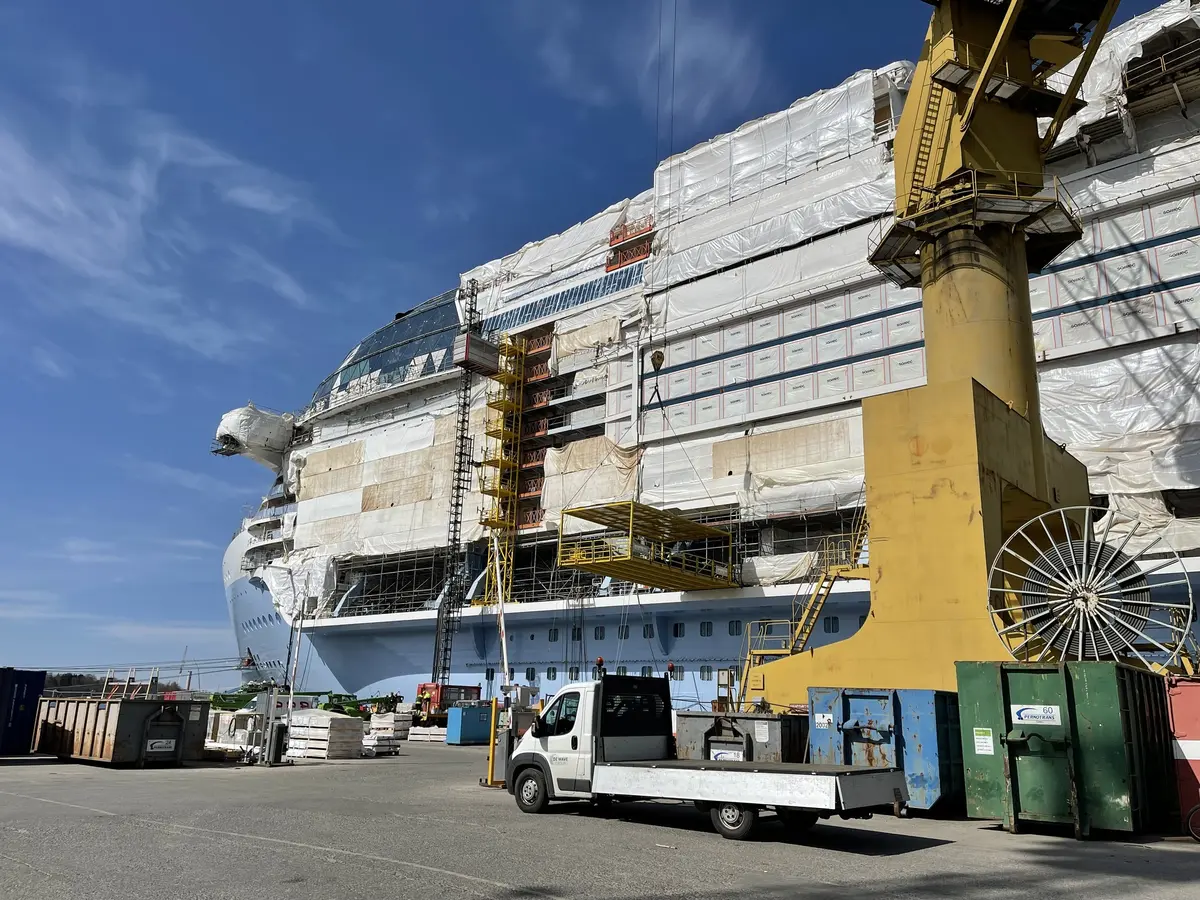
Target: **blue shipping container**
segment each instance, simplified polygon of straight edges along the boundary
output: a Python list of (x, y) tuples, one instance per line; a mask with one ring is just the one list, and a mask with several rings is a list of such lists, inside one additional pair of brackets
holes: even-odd
[(902, 769), (905, 774), (912, 809), (930, 810), (936, 807), (947, 811), (961, 803), (964, 795), (962, 750), (959, 732), (957, 694), (942, 691), (833, 688), (809, 688), (809, 742), (811, 762)]
[(451, 707), (448, 712), (446, 743), (453, 745), (464, 745), (487, 744), (491, 733), (491, 706), (487, 705), (470, 707)]
[(0, 756), (28, 754), (31, 750), (39, 700), (45, 686), (46, 672), (0, 668)]

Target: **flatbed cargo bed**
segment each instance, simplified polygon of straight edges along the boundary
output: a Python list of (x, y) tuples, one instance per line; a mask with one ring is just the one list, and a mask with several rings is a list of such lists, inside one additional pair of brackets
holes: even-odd
[(876, 773), (882, 770), (844, 765), (800, 763), (761, 762), (730, 760), (703, 760), (671, 759), (669, 760), (625, 761), (598, 763), (597, 766), (650, 768), (661, 769), (684, 769), (704, 771), (748, 772), (778, 774), (837, 775), (868, 775)]
[(874, 809), (908, 800), (903, 773), (897, 769), (867, 768), (838, 765), (774, 763), (726, 760), (714, 761), (677, 759), (599, 763), (593, 767), (591, 787), (593, 793), (627, 798), (696, 800), (709, 803), (728, 802), (759, 806), (792, 807), (835, 813)]

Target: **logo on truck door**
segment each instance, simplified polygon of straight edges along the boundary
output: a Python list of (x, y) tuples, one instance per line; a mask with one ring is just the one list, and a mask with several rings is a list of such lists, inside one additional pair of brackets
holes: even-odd
[(557, 754), (549, 756), (551, 764), (562, 763), (567, 762), (569, 758), (566, 755)]

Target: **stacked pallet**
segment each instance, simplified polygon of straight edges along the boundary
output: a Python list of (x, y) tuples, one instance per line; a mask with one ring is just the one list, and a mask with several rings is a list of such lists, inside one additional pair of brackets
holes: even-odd
[(370, 719), (367, 735), (363, 739), (364, 756), (390, 755), (398, 752), (400, 742), (408, 740), (411, 724), (411, 713), (385, 713), (383, 714), (373, 714)]
[(408, 741), (436, 742), (445, 742), (447, 730), (446, 727), (432, 726), (413, 726), (409, 732)]
[(361, 757), (363, 747), (363, 721), (359, 718), (322, 710), (295, 711), (291, 716), (289, 724), (287, 757), (291, 759), (347, 759)]

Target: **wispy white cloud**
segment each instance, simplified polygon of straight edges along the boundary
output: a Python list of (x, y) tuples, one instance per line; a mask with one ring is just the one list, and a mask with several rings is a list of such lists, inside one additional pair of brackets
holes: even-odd
[(262, 285), (297, 307), (304, 308), (312, 305), (309, 295), (295, 277), (248, 246), (239, 246), (231, 250), (237, 262), (234, 271), (237, 278)]
[(30, 353), (30, 361), (34, 369), (43, 375), (57, 379), (66, 379), (71, 377), (71, 370), (67, 362), (66, 354), (58, 348), (52, 348), (48, 346), (35, 346)]
[(28, 620), (57, 618), (64, 614), (58, 607), (58, 595), (53, 592), (41, 589), (10, 589), (0, 589), (0, 620)]
[(62, 559), (75, 564), (97, 564), (120, 563), (126, 561), (126, 557), (118, 553), (117, 545), (109, 541), (99, 541), (87, 538), (76, 537), (64, 539), (57, 550), (51, 556)]
[(616, 10), (609, 5), (588, 6), (570, 3), (548, 4), (535, 0), (518, 3), (516, 21), (532, 47), (549, 85), (568, 99), (589, 107), (608, 107), (622, 101), (638, 103), (648, 121), (661, 122), (665, 131), (673, 119), (686, 132), (743, 111), (766, 80), (760, 37), (735, 3), (702, 4), (693, 0), (665, 0), (661, 3), (626, 3)]
[(177, 548), (199, 550), (216, 550), (220, 549), (217, 545), (205, 540), (188, 538), (174, 538), (172, 539), (163, 539), (158, 542), (164, 545)]
[(171, 622), (147, 623), (128, 621), (114, 621), (96, 625), (91, 629), (94, 633), (122, 641), (134, 643), (186, 643), (193, 649), (202, 644), (232, 644), (233, 636), (229, 628), (209, 624), (175, 623)]
[[(1, 89), (0, 108), (0, 268), (15, 299), (52, 315), (77, 315), (80, 311), (214, 358), (227, 358), (270, 333), (244, 296), (230, 297), (229, 282), (250, 280), (298, 305), (307, 305), (307, 293), (278, 256), (289, 234), (303, 226), (333, 236), (338, 232), (296, 182), (241, 159), (189, 131), (173, 119), (142, 106), (142, 91), (71, 56), (52, 64), (24, 57), (20, 100)], [(219, 265), (232, 252), (240, 252), (240, 265)], [(20, 38), (0, 37), (0, 53)], [(247, 278), (246, 258), (254, 258), (254, 276)], [(54, 368), (54, 361), (42, 358), (42, 369)]]
[(249, 496), (257, 492), (255, 488), (238, 485), (204, 473), (182, 468), (159, 462), (127, 458), (124, 462), (125, 467), (133, 474), (147, 479), (187, 490), (221, 496)]

